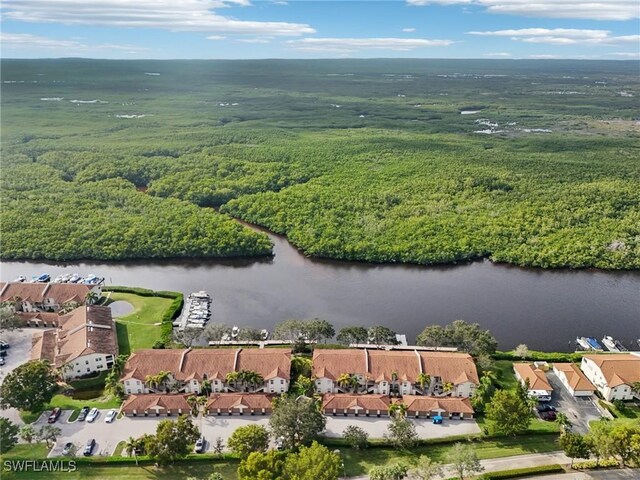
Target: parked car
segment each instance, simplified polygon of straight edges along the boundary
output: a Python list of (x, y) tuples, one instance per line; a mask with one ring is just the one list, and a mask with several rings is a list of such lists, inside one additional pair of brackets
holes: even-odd
[(90, 423), (94, 422), (98, 416), (99, 414), (99, 412), (97, 408), (92, 408), (89, 412), (86, 417), (86, 421)]
[(553, 411), (546, 411), (540, 413), (540, 418), (546, 421), (555, 421), (556, 419), (556, 413)]
[(0, 357), (6, 357), (8, 352), (6, 351), (8, 350), (0, 350)]
[(0, 350), (5, 350), (10, 348), (10, 344), (4, 341), (0, 341)]
[(6, 365), (4, 364), (6, 363), (4, 357), (1, 357), (0, 355), (0, 366)]
[(72, 452), (74, 446), (73, 443), (69, 442), (66, 442), (64, 446), (62, 451), (62, 455), (70, 455)]
[(205, 449), (206, 441), (204, 437), (199, 437), (195, 444), (195, 448), (194, 449), (195, 453), (204, 453)]
[(80, 411), (79, 415), (77, 419), (79, 421), (85, 421), (90, 409), (88, 406), (84, 406)]
[(280, 451), (284, 450), (284, 440), (282, 437), (278, 437), (275, 441), (275, 443), (276, 449)]
[(540, 404), (536, 407), (539, 413), (540, 412), (549, 412), (553, 411), (554, 412), (557, 410), (556, 407), (546, 403), (542, 404)]
[(111, 423), (115, 420), (117, 413), (117, 411), (113, 409), (112, 409), (106, 414), (105, 418), (105, 422), (107, 423)]
[(537, 397), (538, 402), (547, 402), (551, 401), (551, 396), (541, 396)]
[(96, 443), (95, 439), (92, 439), (88, 440), (85, 446), (83, 454), (85, 456), (91, 456)]
[(59, 407), (55, 407), (57, 408), (54, 408), (49, 416), (47, 421), (51, 424), (56, 422), (61, 414), (61, 410)]

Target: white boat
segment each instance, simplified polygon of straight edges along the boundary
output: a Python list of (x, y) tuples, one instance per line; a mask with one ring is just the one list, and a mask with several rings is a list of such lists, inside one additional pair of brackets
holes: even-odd
[(54, 278), (53, 283), (63, 283), (63, 275), (58, 275), (58, 276)]
[(234, 325), (232, 328), (231, 335), (231, 337), (235, 339), (238, 335), (240, 330), (238, 326)]
[(262, 329), (260, 333), (261, 335), (262, 340), (264, 341), (268, 340), (270, 334), (268, 330), (264, 329)]
[(73, 274), (72, 274), (68, 281), (71, 283), (77, 283), (81, 281), (82, 279), (82, 278), (79, 274), (75, 273)]
[(587, 337), (577, 337), (576, 340), (577, 344), (584, 350), (591, 350), (591, 347), (586, 338)]
[(627, 350), (622, 343), (610, 336), (605, 336), (602, 340), (603, 345), (610, 351), (615, 352), (620, 352), (627, 351)]
[(13, 281), (16, 282), (21, 283), (26, 281), (26, 277), (22, 275), (20, 275)]

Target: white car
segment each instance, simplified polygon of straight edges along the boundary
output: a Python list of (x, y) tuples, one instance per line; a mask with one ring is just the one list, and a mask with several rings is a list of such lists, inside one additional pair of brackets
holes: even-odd
[(99, 412), (97, 408), (92, 408), (88, 414), (87, 413), (86, 422), (92, 423), (93, 422), (94, 422), (99, 414)]
[(105, 421), (107, 423), (111, 423), (115, 420), (117, 413), (117, 411), (113, 409), (112, 409), (106, 414)]

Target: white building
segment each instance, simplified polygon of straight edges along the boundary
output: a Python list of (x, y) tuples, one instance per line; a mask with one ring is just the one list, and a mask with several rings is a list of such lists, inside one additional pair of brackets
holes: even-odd
[(640, 353), (624, 353), (620, 354), (603, 354), (585, 355), (582, 360), (580, 368), (585, 375), (598, 390), (606, 401), (617, 400), (631, 400), (635, 397), (640, 399), (640, 392), (633, 390), (633, 384), (640, 381)]
[(92, 305), (79, 307), (68, 314), (60, 316), (58, 320), (58, 327), (42, 331), (34, 335), (32, 343), (31, 358), (37, 360), (47, 360), (56, 368), (60, 370), (66, 379), (72, 379), (91, 375), (111, 368), (118, 353), (117, 337), (115, 327), (109, 307)]
[[(139, 350), (132, 354), (125, 365), (121, 379), (126, 394), (159, 393), (181, 392), (188, 393), (200, 393), (207, 382), (209, 393), (242, 392), (285, 393), (289, 388), (291, 361), (291, 350), (284, 348), (262, 349), (228, 349), (151, 349)], [(162, 374), (163, 378), (159, 383), (152, 380)], [(257, 378), (251, 381), (251, 374), (257, 374)], [(237, 374), (237, 378), (233, 379), (233, 374)]]
[(316, 389), (319, 393), (349, 393), (356, 392), (389, 395), (426, 395), (468, 397), (472, 396), (478, 383), (477, 371), (471, 356), (465, 353), (400, 350), (383, 350), (353, 349), (331, 350), (315, 349), (313, 359), (313, 373)]
[(556, 375), (565, 388), (574, 396), (587, 397), (591, 397), (595, 391), (595, 387), (592, 384), (581, 371), (577, 365), (572, 363), (554, 363), (553, 370)]
[(552, 395), (553, 389), (547, 379), (545, 372), (540, 368), (538, 366), (527, 363), (515, 363), (513, 366), (516, 378), (524, 385), (528, 383), (528, 394), (532, 397), (543, 399)]

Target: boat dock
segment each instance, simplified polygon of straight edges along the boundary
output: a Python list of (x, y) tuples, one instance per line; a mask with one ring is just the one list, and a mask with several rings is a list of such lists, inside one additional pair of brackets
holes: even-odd
[[(284, 340), (223, 340), (221, 341), (209, 341), (208, 344), (210, 347), (227, 346), (257, 346), (260, 348), (264, 348), (270, 346), (283, 346), (294, 345), (290, 341)], [(315, 341), (305, 341), (306, 344), (313, 344), (318, 343)]]
[(190, 294), (185, 301), (184, 304), (181, 315), (173, 324), (179, 330), (183, 330), (186, 328), (204, 328), (210, 319), (211, 317), (211, 308), (212, 298), (204, 291), (198, 291)]
[(349, 348), (373, 349), (396, 350), (407, 350), (414, 351), (412, 350), (425, 351), (453, 352), (459, 351), (456, 347), (434, 347), (411, 345), (380, 345), (365, 343), (353, 343), (349, 344)]

